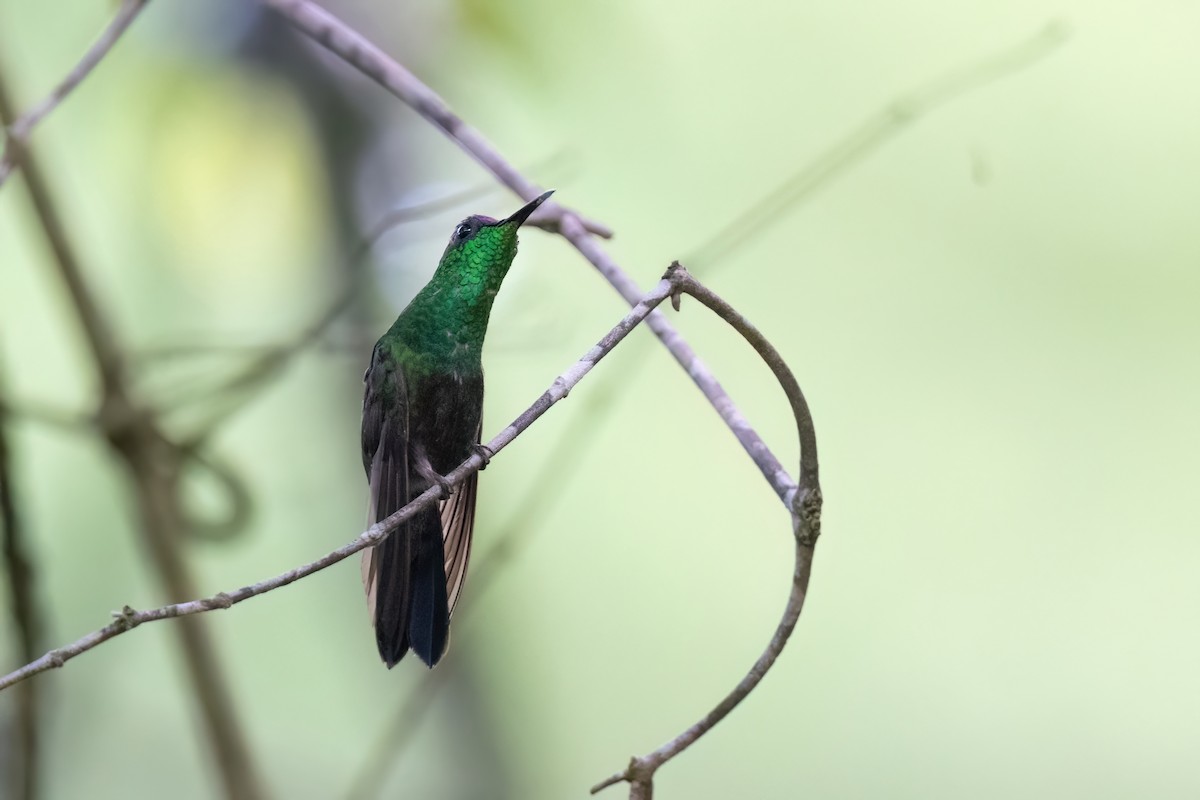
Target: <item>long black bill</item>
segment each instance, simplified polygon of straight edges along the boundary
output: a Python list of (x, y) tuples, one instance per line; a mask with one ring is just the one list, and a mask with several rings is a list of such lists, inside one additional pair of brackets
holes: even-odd
[(508, 218), (504, 220), (499, 224), (504, 225), (516, 222), (518, 226), (524, 223), (531, 214), (546, 200), (554, 193), (554, 189), (544, 193), (527, 204), (518, 210)]

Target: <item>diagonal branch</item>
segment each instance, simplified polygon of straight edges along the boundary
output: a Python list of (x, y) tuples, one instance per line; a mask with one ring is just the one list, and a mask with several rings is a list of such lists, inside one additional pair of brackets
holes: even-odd
[(682, 259), (696, 273), (708, 276), (729, 254), (783, 219), (787, 212), (877, 150), (888, 141), (932, 112), (969, 92), (1030, 67), (1049, 55), (1067, 39), (1070, 31), (1064, 23), (1053, 20), (1031, 38), (950, 71), (895, 97), (848, 134), (840, 138), (829, 148), (737, 215), (719, 227)]
[(4, 151), (0, 158), (0, 187), (21, 161), (20, 153), (33, 129), (60, 105), (63, 101), (94, 69), (104, 59), (150, 0), (124, 0), (119, 10), (100, 37), (89, 49), (78, 63), (49, 95), (7, 127), (7, 139)]
[[(317, 560), (258, 583), (198, 600), (176, 603), (149, 610), (137, 611), (128, 607), (116, 613), (114, 622), (81, 638), (70, 644), (52, 651), (1, 678), (1, 691), (39, 673), (63, 666), (66, 662), (143, 623), (193, 615), (231, 607), (248, 599), (285, 586), (335, 564), (368, 547), (378, 544), (394, 529), (425, 507), (443, 498), (442, 487), (435, 485), (389, 517), (373, 525), (351, 542)], [(531, 406), (485, 446), (491, 453), (498, 453), (560, 400), (606, 355), (677, 288), (669, 274), (653, 289), (611, 330), (573, 365), (561, 374)], [(483, 456), (475, 454), (445, 476), (449, 486), (456, 486), (484, 466)]]
[[(261, 0), (301, 31), (336, 54), (393, 94), (438, 128), (520, 197), (531, 200), (543, 190), (520, 173), (481, 133), (458, 117), (440, 96), (368, 39), (310, 0)], [(786, 505), (795, 486), (785, 470), (690, 345), (660, 312), (653, 312), (645, 321), (701, 390)], [(603, 250), (579, 214), (551, 200), (541, 206), (547, 218), (558, 220), (560, 233), (593, 265), (630, 305), (637, 303), (641, 293), (635, 281)]]
[(797, 623), (806, 598), (816, 541), (820, 534), (821, 496), (815, 434), (812, 417), (800, 387), (781, 356), (763, 335), (731, 306), (697, 281), (676, 262), (672, 267), (675, 292), (671, 298), (677, 310), (679, 294), (691, 294), (729, 324), (747, 340), (776, 376), (792, 408), (801, 448), (800, 481), (792, 500), (792, 528), (796, 542), (794, 567), (791, 589), (782, 617), (768, 645), (748, 672), (731, 692), (703, 718), (676, 737), (646, 756), (632, 758), (627, 768), (592, 787), (592, 794), (623, 781), (630, 783), (630, 800), (650, 800), (653, 792), (653, 778), (658, 769), (688, 748), (721, 721), (756, 688), (779, 656)]

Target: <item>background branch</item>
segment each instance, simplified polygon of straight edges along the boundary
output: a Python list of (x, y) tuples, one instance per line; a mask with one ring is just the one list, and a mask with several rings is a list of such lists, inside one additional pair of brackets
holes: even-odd
[[(158, 427), (156, 413), (133, 395), (127, 381), (126, 360), (114, 332), (87, 283), (46, 184), (29, 148), (21, 145), (18, 155), (33, 208), (90, 348), (101, 385), (98, 426), (114, 454), (123, 462), (131, 475), (141, 526), (142, 541), (150, 554), (163, 587), (170, 598), (196, 596), (193, 579), (180, 550), (180, 533), (186, 526), (179, 503), (180, 451)], [(256, 769), (211, 639), (198, 620), (189, 620), (176, 627), (184, 665), (191, 682), (193, 696), (228, 797), (249, 800), (263, 796)], [(0, 77), (0, 122), (7, 124), (12, 118), (12, 104)]]
[(149, 0), (124, 0), (119, 10), (100, 37), (89, 49), (80, 61), (55, 88), (50, 94), (20, 117), (5, 125), (7, 136), (4, 152), (0, 156), (0, 187), (20, 162), (20, 153), (34, 128), (51, 113), (96, 67), (104, 59), (147, 4)]
[(716, 266), (727, 263), (730, 254), (786, 217), (783, 212), (791, 210), (907, 128), (934, 111), (967, 93), (1017, 73), (1039, 62), (1068, 40), (1069, 30), (1061, 21), (1052, 21), (1033, 37), (952, 71), (896, 97), (857, 128), (710, 235), (682, 259), (695, 274), (709, 275)]

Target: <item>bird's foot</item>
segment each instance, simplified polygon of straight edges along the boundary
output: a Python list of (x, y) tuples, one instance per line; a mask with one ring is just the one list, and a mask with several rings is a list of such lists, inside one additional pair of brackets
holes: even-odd
[(495, 454), (489, 447), (480, 443), (471, 444), (471, 449), (473, 454), (477, 455), (482, 459), (482, 463), (480, 467), (480, 471), (486, 469)]
[(447, 500), (453, 493), (453, 487), (448, 479), (444, 476), (438, 473), (425, 458), (418, 458), (415, 463), (414, 466), (417, 471), (429, 484), (438, 486), (440, 490), (440, 500)]
[(450, 498), (453, 493), (454, 488), (449, 480), (443, 476), (434, 474), (436, 475), (431, 476), (433, 481), (439, 488), (441, 492), (441, 499), (444, 500)]

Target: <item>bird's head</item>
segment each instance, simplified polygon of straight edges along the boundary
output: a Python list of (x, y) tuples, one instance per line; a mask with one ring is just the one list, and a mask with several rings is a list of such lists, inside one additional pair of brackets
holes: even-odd
[(469, 261), (499, 259), (510, 263), (515, 255), (518, 229), (543, 202), (553, 194), (553, 190), (544, 193), (522, 207), (505, 219), (497, 220), (486, 216), (476, 215), (466, 218), (455, 227), (443, 258), (454, 253), (460, 253)]

